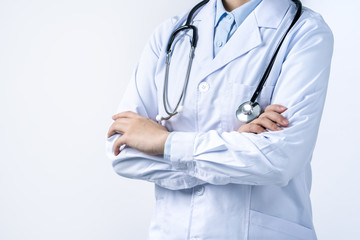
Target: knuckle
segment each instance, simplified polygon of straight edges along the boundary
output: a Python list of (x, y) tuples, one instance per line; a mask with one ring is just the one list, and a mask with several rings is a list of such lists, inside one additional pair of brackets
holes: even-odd
[(267, 117), (273, 112), (270, 110), (262, 113), (263, 117)]
[(268, 116), (270, 113), (270, 111), (265, 111), (267, 112), (263, 112), (259, 117), (264, 118), (268, 117)]
[(277, 113), (274, 113), (273, 116), (274, 121), (279, 122), (283, 120), (284, 118), (281, 114)]
[(251, 123), (253, 124), (257, 124), (261, 121), (260, 116), (258, 118), (254, 119)]
[(277, 113), (273, 111), (269, 111), (268, 113), (269, 119), (273, 119), (277, 117), (278, 113)]
[(123, 135), (117, 139), (116, 143), (118, 147), (119, 147), (126, 142), (126, 138), (125, 135)]
[(111, 128), (113, 131), (117, 130), (119, 128), (120, 124), (117, 120), (116, 122), (114, 122)]
[(141, 119), (139, 118), (135, 118), (131, 120), (130, 123), (131, 128), (133, 128), (139, 126), (140, 123), (141, 125)]

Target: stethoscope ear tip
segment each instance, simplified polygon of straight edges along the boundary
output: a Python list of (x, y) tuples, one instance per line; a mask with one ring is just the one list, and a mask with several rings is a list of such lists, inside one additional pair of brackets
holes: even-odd
[(156, 121), (160, 122), (162, 119), (162, 117), (159, 113), (156, 117)]
[(180, 113), (182, 112), (184, 108), (183, 105), (180, 105), (179, 107), (178, 105), (177, 112)]

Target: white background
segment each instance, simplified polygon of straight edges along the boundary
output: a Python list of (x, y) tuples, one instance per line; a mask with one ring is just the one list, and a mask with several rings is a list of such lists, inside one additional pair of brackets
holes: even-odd
[[(113, 172), (110, 161), (105, 157), (105, 136), (113, 114), (118, 104), (138, 58), (153, 29), (166, 18), (182, 12), (194, 5), (198, 1), (188, 0), (120, 0), (0, 0), (0, 185), (0, 240), (65, 240), (136, 240), (145, 239), (153, 207), (153, 184), (121, 178)], [(359, 203), (360, 164), (359, 99), (360, 78), (356, 72), (359, 68), (360, 47), (358, 1), (353, 0), (342, 2), (331, 0), (303, 0), (305, 5), (321, 13), (335, 34), (335, 48), (327, 100), (317, 144), (313, 159), (313, 185), (312, 196), (315, 228), (321, 240), (357, 239), (360, 234), (359, 219), (360, 210)]]

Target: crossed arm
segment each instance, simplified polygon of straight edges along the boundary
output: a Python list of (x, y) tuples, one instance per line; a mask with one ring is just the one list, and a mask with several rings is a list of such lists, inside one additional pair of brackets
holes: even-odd
[[(165, 127), (151, 119), (142, 116), (136, 113), (130, 111), (126, 111), (115, 115), (112, 118), (115, 122), (110, 126), (107, 137), (110, 137), (117, 133), (122, 135), (113, 143), (113, 151), (116, 156), (120, 153), (120, 147), (125, 144), (130, 147), (147, 154), (154, 155), (162, 155), (164, 152), (164, 146), (169, 133)], [(262, 114), (256, 119), (249, 123), (243, 125), (236, 131), (240, 132), (257, 133), (267, 132), (268, 130), (275, 131), (280, 131), (284, 127), (288, 126), (289, 124), (288, 120), (280, 114), (286, 110), (286, 107), (274, 104), (268, 106)]]
[[(113, 122), (108, 131), (107, 148), (108, 157), (112, 159), (115, 172), (124, 177), (144, 180), (153, 182), (163, 187), (174, 190), (188, 188), (209, 182), (190, 175), (186, 172), (176, 168), (169, 159), (164, 159), (164, 145), (168, 135), (170, 134), (165, 127), (150, 119), (132, 111), (125, 111), (113, 116)], [(238, 130), (238, 132), (258, 133), (267, 132), (268, 130), (279, 131), (284, 127), (288, 126), (289, 122), (280, 114), (287, 109), (279, 105), (269, 105), (261, 115), (255, 120), (250, 123), (241, 126)], [(126, 146), (121, 154), (120, 147), (125, 144)]]
[[(293, 37), (293, 41), (289, 46), (291, 50), (282, 64), (281, 69), (273, 95), (272, 102), (287, 106), (269, 105), (261, 116), (257, 119), (240, 127), (237, 131), (220, 133), (215, 131), (211, 131), (203, 133), (187, 132), (174, 132), (170, 138), (167, 129), (154, 121), (158, 109), (152, 104), (158, 100), (151, 93), (156, 92), (152, 78), (157, 66), (149, 64), (157, 61), (160, 50), (158, 46), (163, 45), (159, 35), (155, 35), (145, 49), (129, 88), (124, 99), (132, 99), (128, 101), (123, 101), (108, 132), (107, 149), (108, 157), (112, 159), (114, 170), (122, 176), (150, 181), (169, 189), (180, 189), (189, 188), (203, 183), (220, 184), (234, 183), (241, 184), (272, 185), (284, 186), (310, 162), (316, 139), (325, 99), (329, 75), (333, 44), (333, 38), (330, 30), (324, 25), (316, 21), (304, 23), (302, 33)], [(164, 143), (168, 140), (171, 147), (168, 153), (164, 155)], [(120, 152), (119, 147), (124, 144), (127, 146)]]

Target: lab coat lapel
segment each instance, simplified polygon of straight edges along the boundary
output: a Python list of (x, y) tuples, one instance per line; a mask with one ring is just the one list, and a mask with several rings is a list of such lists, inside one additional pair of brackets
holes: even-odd
[(198, 74), (194, 77), (199, 80), (203, 79), (212, 73), (221, 68), (233, 60), (242, 56), (248, 52), (256, 48), (262, 44), (262, 38), (260, 32), (260, 27), (263, 27), (276, 29), (282, 21), (287, 10), (290, 6), (288, 0), (263, 0), (259, 5), (245, 20), (236, 31), (234, 34), (214, 59), (213, 56), (213, 46), (215, 13), (214, 0), (211, 0), (209, 4), (205, 5), (204, 9), (198, 13), (194, 20), (194, 24), (196, 24), (198, 28), (198, 33), (199, 39), (197, 49), (195, 55), (195, 61), (199, 64), (200, 68)]
[(246, 19), (240, 26), (229, 40), (219, 52), (213, 60), (209, 73), (213, 72), (227, 64), (237, 58), (241, 56), (260, 45), (262, 42), (257, 22), (254, 14), (250, 14)]
[(254, 14), (251, 13), (217, 55), (214, 59), (213, 56), (213, 47), (214, 31), (215, 13), (214, 0), (212, 5), (206, 5), (203, 10), (199, 12), (196, 18), (194, 18), (194, 23), (198, 28), (198, 37), (199, 35), (198, 45), (195, 54), (195, 61), (200, 65), (199, 75), (195, 78), (201, 80), (213, 72), (258, 46), (262, 42), (257, 22)]
[(195, 57), (196, 61), (207, 65), (211, 63), (213, 59), (213, 43), (214, 33), (215, 11), (215, 0), (211, 0), (209, 3), (204, 6), (194, 18), (193, 23), (198, 29), (198, 41), (195, 53)]
[(277, 29), (282, 22), (283, 22), (284, 17), (288, 10), (290, 6), (290, 4), (289, 0), (263, 0), (259, 5), (253, 12), (256, 18), (259, 27), (270, 28)]

